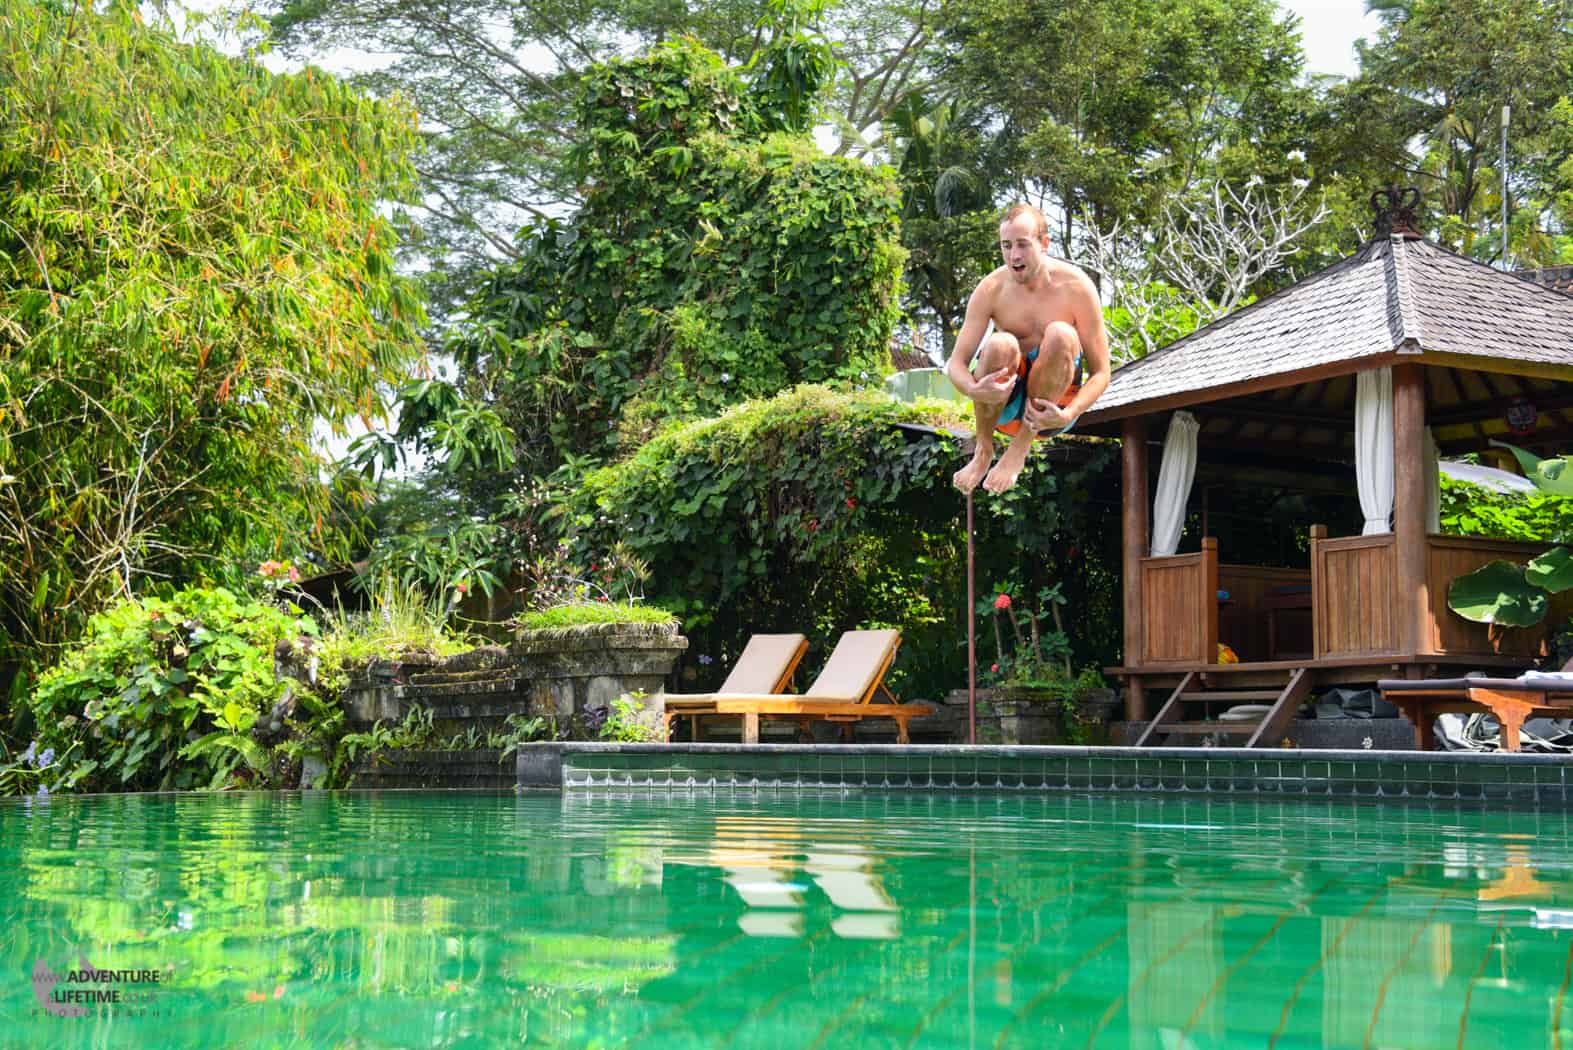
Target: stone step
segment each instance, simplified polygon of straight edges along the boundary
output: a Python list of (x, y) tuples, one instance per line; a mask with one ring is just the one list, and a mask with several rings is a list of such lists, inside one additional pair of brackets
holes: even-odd
[(512, 706), (527, 706), (531, 696), (523, 692), (498, 692), (447, 694), (419, 693), (400, 696), (401, 710), (407, 710), (413, 706), (431, 709), (448, 709), (464, 706), (482, 707), (500, 704)]
[(494, 673), (486, 676), (470, 678), (440, 675), (418, 676), (414, 681), (394, 687), (402, 696), (425, 690), (440, 690), (454, 693), (477, 692), (489, 692), (518, 689), (526, 680), (517, 676), (499, 677)]
[(531, 706), (527, 699), (521, 697), (513, 700), (478, 702), (468, 699), (452, 703), (421, 703), (420, 707), (438, 722), (476, 718), (503, 718), (511, 714), (530, 714)]
[(521, 670), (517, 667), (487, 667), (468, 669), (454, 669), (445, 667), (439, 670), (415, 670), (407, 676), (407, 681), (416, 684), (438, 681), (471, 681), (492, 679), (502, 677), (517, 677)]
[(1157, 732), (1161, 734), (1192, 735), (1204, 735), (1217, 733), (1233, 735), (1249, 735), (1256, 730), (1258, 722), (1230, 722), (1208, 721), (1206, 722), (1179, 722), (1159, 726)]

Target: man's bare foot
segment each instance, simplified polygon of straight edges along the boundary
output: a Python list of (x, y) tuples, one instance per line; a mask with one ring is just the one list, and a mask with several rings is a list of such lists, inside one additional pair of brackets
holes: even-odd
[(993, 454), (992, 446), (986, 450), (980, 447), (975, 453), (973, 459), (963, 468), (953, 475), (953, 485), (963, 493), (971, 493), (988, 473)]
[(1010, 489), (1018, 478), (1026, 462), (1026, 454), (1031, 443), (1013, 441), (999, 461), (989, 473), (983, 483), (984, 488), (993, 494), (1000, 494)]

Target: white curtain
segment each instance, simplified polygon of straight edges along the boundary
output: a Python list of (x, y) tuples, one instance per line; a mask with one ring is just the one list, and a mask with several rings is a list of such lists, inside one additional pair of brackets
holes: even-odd
[(1176, 552), (1183, 529), (1187, 503), (1195, 473), (1199, 425), (1192, 415), (1184, 411), (1176, 411), (1172, 417), (1165, 440), (1154, 502), (1151, 554), (1155, 556), (1171, 555)]
[(1392, 380), (1390, 367), (1358, 373), (1355, 421), (1355, 461), (1358, 495), (1365, 522), (1362, 534), (1369, 535), (1390, 532), (1394, 498), (1394, 446)]
[(1440, 522), (1440, 483), (1439, 450), (1432, 431), (1429, 427), (1424, 430), (1424, 456), (1425, 514), (1426, 530), (1428, 534), (1437, 534), (1441, 533)]

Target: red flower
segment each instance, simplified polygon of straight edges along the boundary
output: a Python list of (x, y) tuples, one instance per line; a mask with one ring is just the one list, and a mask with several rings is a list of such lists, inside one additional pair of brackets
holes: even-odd
[(817, 530), (817, 519), (809, 519), (806, 523), (806, 527), (809, 532), (813, 532)]
[(469, 588), (468, 584), (464, 582), (460, 582), (455, 585), (455, 590), (462, 595), (467, 594)]
[(999, 671), (999, 667), (998, 663), (992, 663), (990, 669), (991, 672), (996, 673)]
[(994, 606), (996, 610), (1007, 610), (1011, 608), (1011, 599), (1008, 593), (1001, 593), (995, 598)]
[(848, 497), (845, 502), (847, 507), (850, 509), (855, 509), (857, 502), (855, 498)]

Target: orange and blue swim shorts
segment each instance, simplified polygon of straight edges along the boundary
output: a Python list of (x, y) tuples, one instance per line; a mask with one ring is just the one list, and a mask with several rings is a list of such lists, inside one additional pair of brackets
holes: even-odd
[[(1027, 376), (1040, 351), (1035, 347), (1022, 354), (1018, 366), (1018, 373), (1010, 395), (995, 428), (1000, 432), (1009, 435), (1015, 435), (1021, 428), (1023, 414), (1027, 398)], [(1068, 404), (1079, 389), (1079, 384), (1074, 382), (1057, 402), (1061, 408)], [(1038, 436), (1056, 436), (1069, 432), (1075, 421), (1054, 433), (1040, 432)], [(1078, 355), (1073, 371), (1080, 372), (1080, 354)]]

